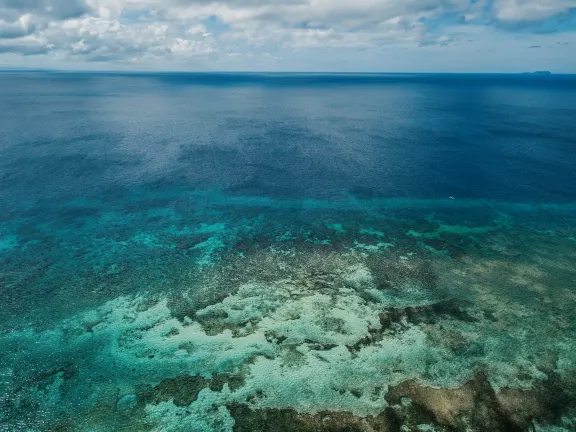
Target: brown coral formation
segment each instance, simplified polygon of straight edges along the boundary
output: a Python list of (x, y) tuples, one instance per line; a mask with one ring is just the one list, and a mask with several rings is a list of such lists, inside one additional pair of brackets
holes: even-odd
[(460, 431), (473, 432), (531, 432), (534, 420), (547, 423), (557, 423), (559, 419), (559, 408), (568, 406), (571, 398), (559, 386), (559, 382), (553, 372), (549, 372), (551, 376), (536, 389), (526, 390), (505, 388), (496, 393), (489, 383), (484, 373), (480, 372), (459, 388), (435, 388), (422, 385), (412, 379), (390, 387), (386, 399), (390, 405), (376, 416), (360, 417), (348, 412), (331, 412), (325, 411), (315, 414), (303, 414), (291, 409), (252, 409), (248, 404), (234, 404), (227, 406), (235, 421), (234, 432), (382, 432), (419, 431), (426, 425), (433, 426), (435, 431), (450, 432)]
[(148, 387), (140, 389), (137, 396), (138, 404), (142, 406), (151, 403), (157, 404), (158, 403), (173, 400), (173, 403), (178, 406), (187, 406), (198, 399), (198, 394), (204, 389), (209, 388), (214, 391), (221, 391), (226, 383), (227, 383), (232, 390), (236, 389), (244, 385), (244, 379), (240, 376), (215, 375), (210, 379), (206, 379), (199, 375), (194, 376), (186, 375), (182, 375), (177, 377), (163, 380), (157, 385), (153, 387)]
[(307, 414), (300, 414), (292, 409), (268, 409), (252, 410), (247, 405), (237, 404), (228, 407), (235, 420), (234, 432), (285, 432), (289, 431), (298, 432), (394, 432), (399, 431), (399, 424), (392, 410), (388, 409), (375, 417), (370, 416), (365, 418), (356, 416), (347, 412), (321, 412), (313, 415)]
[(549, 378), (534, 389), (528, 390), (505, 388), (496, 393), (490, 385), (484, 373), (480, 372), (462, 386), (454, 389), (444, 389), (423, 386), (412, 380), (404, 382), (397, 386), (390, 388), (386, 398), (391, 405), (401, 405), (404, 398), (409, 398), (411, 404), (431, 414), (436, 424), (458, 431), (528, 431), (535, 420), (556, 423), (559, 419), (559, 412), (570, 403), (570, 396), (564, 392), (555, 373), (548, 370)]

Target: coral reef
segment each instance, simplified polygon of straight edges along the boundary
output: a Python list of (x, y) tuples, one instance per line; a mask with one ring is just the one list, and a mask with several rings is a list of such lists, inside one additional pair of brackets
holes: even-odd
[[(203, 222), (190, 229), (170, 212), (148, 212), (156, 223), (171, 222), (163, 231), (152, 234), (124, 232), (100, 250), (81, 253), (82, 260), (97, 255), (89, 270), (73, 279), (87, 292), (86, 298), (42, 315), (30, 283), (55, 288), (46, 308), (65, 294), (57, 287), (56, 273), (73, 274), (58, 261), (45, 260), (32, 266), (24, 253), (47, 253), (33, 244), (20, 254), (21, 236), (0, 274), (5, 305), (19, 307), (1, 318), (8, 330), (0, 334), (0, 431), (196, 431), (200, 432), (261, 431), (561, 431), (573, 429), (576, 409), (576, 340), (574, 287), (576, 251), (567, 233), (553, 235), (512, 223), (510, 218), (481, 219), (469, 228), (452, 221), (407, 219), (398, 208), (384, 219), (377, 214), (364, 219), (306, 212), (310, 220), (253, 217), (235, 222), (236, 213), (221, 224), (216, 216), (199, 215)], [(112, 245), (139, 262), (113, 260), (106, 248)], [(74, 255), (80, 246), (74, 237), (70, 242)], [(93, 218), (92, 212), (81, 212), (74, 217)], [(25, 326), (17, 311), (31, 319)]]

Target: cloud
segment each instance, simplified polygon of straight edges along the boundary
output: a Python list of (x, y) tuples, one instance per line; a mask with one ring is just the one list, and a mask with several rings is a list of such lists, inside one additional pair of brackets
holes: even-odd
[(22, 39), (18, 40), (13, 40), (8, 43), (0, 43), (0, 53), (15, 53), (27, 56), (45, 54), (50, 51), (50, 47), (46, 45), (38, 43), (34, 40), (28, 39)]
[(240, 56), (262, 56), (271, 61), (283, 57), (283, 53), (299, 50), (378, 49), (393, 46), (431, 48), (435, 46), (454, 47), (462, 39), (447, 29), (456, 25), (467, 28), (462, 34), (468, 34), (476, 28), (512, 28), (523, 23), (537, 23), (568, 14), (576, 8), (576, 0), (239, 0), (0, 0), (0, 52), (27, 55), (42, 55), (54, 59), (93, 62), (187, 62), (204, 56), (213, 60), (219, 55), (222, 60)]
[(22, 15), (16, 20), (12, 22), (7, 22), (0, 18), (0, 39), (5, 39), (18, 38), (26, 36), (32, 33), (36, 30), (36, 25), (32, 22), (30, 13)]
[(0, 16), (9, 16), (30, 14), (39, 17), (57, 20), (61, 20), (78, 17), (92, 12), (90, 5), (84, 0), (0, 0)]
[(434, 38), (425, 40), (420, 43), (419, 46), (422, 47), (437, 45), (440, 46), (447, 46), (455, 42), (455, 40), (453, 36), (449, 36), (444, 36), (436, 37)]
[(576, 1), (570, 0), (495, 0), (494, 5), (494, 16), (499, 20), (505, 22), (537, 22), (554, 16), (568, 13), (571, 10), (576, 8)]

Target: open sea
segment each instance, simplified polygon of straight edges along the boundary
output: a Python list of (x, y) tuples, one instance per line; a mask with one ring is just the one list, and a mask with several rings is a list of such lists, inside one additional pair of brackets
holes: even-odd
[(461, 432), (502, 431), (559, 432), (576, 431), (576, 76), (497, 75), (275, 74), (139, 74), (28, 72), (0, 72), (0, 432), (233, 432)]

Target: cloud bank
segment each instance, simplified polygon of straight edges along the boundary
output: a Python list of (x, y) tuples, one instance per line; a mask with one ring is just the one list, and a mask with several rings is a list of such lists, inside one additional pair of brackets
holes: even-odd
[(399, 55), (405, 50), (407, 58), (424, 49), (434, 49), (460, 46), (459, 50), (487, 52), (500, 46), (493, 40), (498, 36), (509, 48), (553, 45), (564, 48), (566, 56), (576, 28), (576, 0), (219, 0), (0, 0), (0, 57), (21, 61), (27, 65), (63, 64), (88, 65), (103, 63), (124, 68), (147, 66), (170, 69), (174, 65), (202, 69), (250, 68), (249, 66), (268, 68), (280, 67), (283, 57), (299, 64), (336, 64), (340, 55), (344, 65), (349, 52), (366, 64), (369, 54), (362, 56), (357, 53), (369, 51), (373, 57)]

